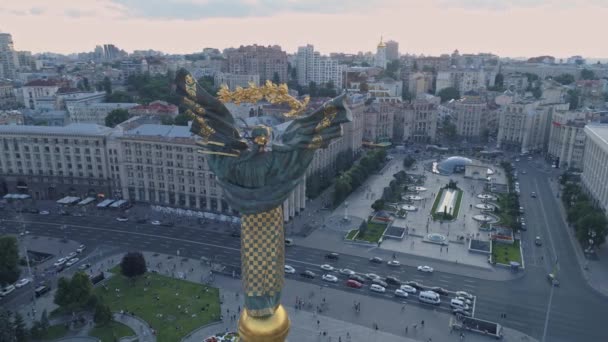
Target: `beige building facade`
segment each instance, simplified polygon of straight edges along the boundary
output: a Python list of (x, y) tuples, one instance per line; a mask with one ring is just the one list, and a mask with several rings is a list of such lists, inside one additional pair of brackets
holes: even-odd
[(585, 113), (580, 112), (560, 111), (556, 111), (553, 116), (550, 129), (550, 134), (548, 148), (548, 154), (555, 159), (559, 167), (563, 169), (573, 168), (581, 170), (584, 156), (586, 137), (584, 130), (587, 121)]
[(586, 135), (586, 143), (585, 152), (583, 160), (583, 165), (582, 182), (587, 190), (605, 212), (608, 212), (608, 182), (606, 181), (608, 178), (608, 125), (590, 124), (583, 129)]

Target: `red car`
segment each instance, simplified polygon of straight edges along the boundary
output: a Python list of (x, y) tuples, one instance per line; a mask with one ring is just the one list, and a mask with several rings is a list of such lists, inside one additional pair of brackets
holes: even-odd
[(350, 279), (346, 281), (346, 286), (353, 288), (358, 288), (356, 289), (362, 288), (363, 284), (355, 280), (351, 279)]

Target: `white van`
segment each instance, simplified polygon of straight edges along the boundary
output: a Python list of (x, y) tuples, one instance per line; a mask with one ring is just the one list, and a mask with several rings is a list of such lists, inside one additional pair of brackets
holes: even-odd
[(13, 285), (7, 285), (7, 286), (1, 289), (0, 292), (0, 297), (2, 297), (6, 296), (11, 293), (15, 290), (15, 286)]
[(463, 300), (456, 299), (452, 299), (450, 303), (450, 306), (454, 309), (456, 309), (469, 310), (469, 306), (462, 301)]
[(419, 301), (426, 303), (432, 304), (439, 305), (441, 302), (439, 294), (436, 293), (432, 291), (421, 291), (419, 294)]

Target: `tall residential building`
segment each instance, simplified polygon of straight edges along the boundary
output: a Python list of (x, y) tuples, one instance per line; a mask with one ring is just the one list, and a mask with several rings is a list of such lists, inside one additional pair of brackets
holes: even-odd
[(608, 125), (590, 124), (583, 129), (586, 135), (586, 143), (583, 164), (582, 182), (584, 186), (591, 195), (597, 202), (604, 212), (608, 212), (608, 182), (606, 181), (608, 178)]
[(456, 101), (451, 104), (453, 107), (453, 114), (455, 121), (457, 135), (466, 138), (479, 139), (487, 128), (488, 111), (488, 107), (486, 102), (478, 96), (468, 96), (464, 98)]
[(376, 66), (385, 69), (387, 65), (387, 48), (381, 37), (381, 39), (377, 47), (374, 64)]
[(273, 81), (276, 75), (280, 83), (285, 83), (288, 81), (287, 68), (287, 54), (278, 46), (271, 46), (265, 47), (263, 46), (254, 45), (250, 46), (242, 46), (237, 49), (226, 51), (227, 63), (228, 72), (232, 74), (251, 75), (259, 75), (261, 84), (268, 80)]
[(486, 75), (483, 69), (476, 70), (462, 69), (449, 69), (451, 70), (440, 71), (437, 73), (436, 86), (435, 92), (437, 93), (446, 88), (451, 87), (456, 88), (462, 94), (471, 91), (477, 91), (486, 88)]
[(398, 125), (397, 118), (395, 124), (403, 127), (402, 141), (409, 142), (420, 142), (425, 143), (434, 142), (436, 138), (437, 125), (438, 119), (438, 105), (431, 101), (424, 99), (415, 99), (403, 105), (403, 123)]
[(14, 49), (14, 45), (13, 40), (11, 34), (7, 33), (0, 33), (0, 79), (10, 79), (12, 80), (16, 78), (16, 70), (18, 66), (18, 62), (16, 53)]
[(563, 169), (573, 168), (574, 169), (582, 169), (582, 165), (585, 147), (586, 136), (584, 130), (589, 114), (584, 112), (557, 111), (553, 114), (548, 147), (548, 154), (555, 159), (559, 167)]
[(395, 41), (391, 40), (390, 40), (386, 42), (386, 57), (387, 61), (390, 61), (399, 60), (399, 43)]
[(336, 89), (343, 89), (343, 77), (344, 67), (337, 61), (325, 56), (321, 56), (319, 52), (314, 51), (314, 46), (309, 44), (307, 46), (299, 47), (296, 56), (296, 64), (298, 84), (302, 86), (307, 86), (310, 82), (314, 82), (317, 84), (324, 84), (331, 81)]

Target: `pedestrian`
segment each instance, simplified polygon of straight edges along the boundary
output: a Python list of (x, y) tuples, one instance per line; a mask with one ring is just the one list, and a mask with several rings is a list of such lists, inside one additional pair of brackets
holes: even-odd
[(409, 333), (408, 332), (408, 326), (406, 326), (405, 329), (405, 334)]
[(421, 322), (421, 326), (423, 329), (424, 325), (424, 320), (422, 320)]
[(415, 331), (417, 328), (417, 324), (414, 324), (413, 327)]

